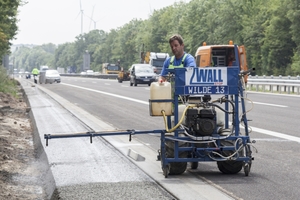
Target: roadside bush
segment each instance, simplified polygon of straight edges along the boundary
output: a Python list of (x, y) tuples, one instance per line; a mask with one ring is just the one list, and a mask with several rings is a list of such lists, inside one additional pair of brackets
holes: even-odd
[(13, 79), (8, 76), (5, 68), (1, 65), (0, 68), (0, 92), (13, 95), (15, 97), (16, 97), (17, 91), (17, 81)]

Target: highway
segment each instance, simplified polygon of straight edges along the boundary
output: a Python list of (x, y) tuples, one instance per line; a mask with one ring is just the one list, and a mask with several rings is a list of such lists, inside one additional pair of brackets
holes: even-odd
[[(300, 97), (291, 95), (280, 95), (249, 92), (246, 97), (249, 99), (246, 104), (248, 112), (247, 116), (251, 130), (251, 139), (256, 141), (255, 146), (258, 152), (253, 151), (254, 161), (253, 160), (251, 171), (247, 178), (242, 171), (234, 175), (224, 175), (219, 171), (215, 162), (205, 163), (199, 163), (198, 170), (192, 170), (188, 169), (192, 174), (237, 199), (265, 199), (299, 199), (300, 193), (297, 185), (300, 185), (299, 158), (300, 154), (298, 150), (300, 146), (299, 123), (300, 114), (299, 103)], [(146, 85), (129, 86), (129, 82), (118, 83), (117, 80), (98, 79), (77, 77), (62, 77), (62, 82), (59, 84), (47, 84), (42, 86), (62, 97), (118, 129), (152, 130), (157, 129), (163, 129), (164, 125), (162, 117), (151, 117), (149, 114), (149, 107), (148, 102), (150, 91), (150, 87)], [(150, 145), (153, 151), (158, 151), (161, 137), (151, 134), (146, 135), (136, 135), (135, 138)], [(160, 166), (160, 161), (156, 163)]]

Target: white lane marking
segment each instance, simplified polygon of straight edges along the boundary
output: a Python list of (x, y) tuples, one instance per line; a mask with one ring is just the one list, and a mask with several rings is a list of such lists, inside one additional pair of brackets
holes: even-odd
[(252, 102), (255, 104), (265, 105), (269, 106), (280, 107), (284, 108), (288, 107), (288, 106), (276, 104), (272, 104), (259, 102)]
[[(282, 133), (271, 131), (259, 128), (253, 127), (251, 126), (252, 131), (254, 131), (262, 134), (269, 135), (275, 137), (281, 138), (293, 141), (300, 143), (300, 138), (298, 137), (293, 136)], [(107, 95), (123, 99), (139, 103), (146, 105), (149, 105), (149, 102), (144, 101), (118, 95), (106, 92), (104, 92), (92, 89), (82, 87), (69, 84), (63, 83), (61, 83), (61, 84), (73, 87), (90, 91)]]
[(103, 94), (119, 98), (135, 102), (147, 105), (149, 105), (149, 103), (144, 101), (139, 100), (131, 98), (118, 95), (106, 92), (96, 90), (82, 87), (69, 84), (63, 83), (61, 84), (66, 85), (68, 86), (77, 88), (86, 90), (94, 92)]
[(251, 140), (260, 141), (275, 142), (290, 142), (290, 140), (277, 138), (251, 138)]
[(251, 127), (252, 131), (258, 132), (266, 135), (270, 135), (271, 136), (280, 138), (289, 140), (294, 141), (300, 143), (300, 138), (298, 137), (293, 136), (282, 133), (271, 131), (259, 128), (253, 127)]
[(293, 97), (300, 98), (300, 95), (292, 94), (285, 94), (281, 93), (283, 94), (277, 93), (271, 93), (265, 92), (261, 92), (247, 91), (247, 93), (253, 93), (260, 94), (269, 95), (284, 96)]

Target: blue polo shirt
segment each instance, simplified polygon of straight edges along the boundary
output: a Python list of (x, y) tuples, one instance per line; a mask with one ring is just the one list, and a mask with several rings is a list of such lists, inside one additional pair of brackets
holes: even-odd
[[(183, 66), (186, 67), (196, 67), (196, 65), (194, 57), (191, 55), (184, 52), (186, 54), (187, 54), (187, 55), (184, 61)], [(160, 76), (166, 76), (168, 72), (168, 70), (167, 70), (170, 64), (170, 59), (171, 61), (172, 56), (165, 60), (165, 61), (163, 65), (163, 66)], [(183, 56), (184, 58), (184, 54), (181, 58), (177, 59), (176, 58), (175, 56), (173, 63), (173, 66), (180, 66), (182, 62)]]

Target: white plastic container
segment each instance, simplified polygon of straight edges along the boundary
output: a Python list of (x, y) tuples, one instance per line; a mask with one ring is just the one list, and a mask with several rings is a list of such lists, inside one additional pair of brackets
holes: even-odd
[[(172, 100), (171, 93), (171, 84), (168, 82), (164, 82), (160, 83), (156, 82), (152, 82), (150, 86), (150, 100), (168, 100)], [(166, 116), (171, 116), (172, 114), (172, 102), (152, 102), (150, 101), (150, 115), (153, 116), (163, 116), (162, 111), (164, 111)]]

